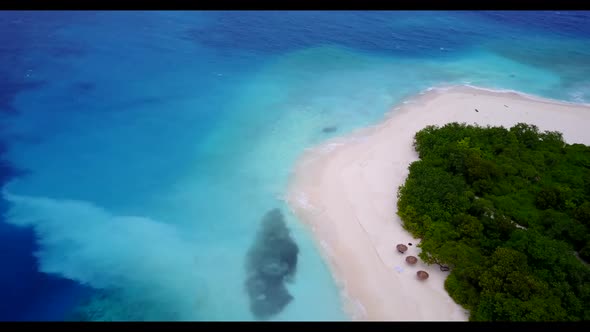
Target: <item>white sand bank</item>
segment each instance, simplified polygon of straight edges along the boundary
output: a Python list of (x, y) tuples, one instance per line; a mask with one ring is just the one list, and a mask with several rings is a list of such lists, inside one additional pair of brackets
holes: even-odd
[[(287, 201), (297, 217), (311, 227), (315, 238), (327, 260), (335, 278), (342, 287), (345, 308), (354, 320), (392, 320), (399, 321), (466, 320), (467, 316), (464, 310), (451, 299), (444, 289), (444, 280), (449, 273), (440, 271), (437, 265), (427, 266), (421, 262), (412, 267), (405, 262), (406, 255), (418, 255), (417, 240), (402, 228), (400, 219), (396, 214), (396, 192), (408, 174), (407, 166), (418, 158), (412, 146), (414, 134), (427, 125), (443, 125), (450, 122), (465, 122), (469, 124), (511, 126), (519, 122), (533, 123), (543, 130), (556, 130), (561, 132), (568, 143), (590, 144), (590, 107), (525, 96), (512, 92), (500, 92), (463, 86), (434, 89), (405, 102), (390, 113), (382, 123), (358, 131), (346, 137), (333, 139), (304, 153), (296, 165), (287, 193)], [(404, 256), (394, 249), (397, 243), (413, 244)], [(416, 270), (426, 270), (431, 277), (423, 282), (416, 279)]]

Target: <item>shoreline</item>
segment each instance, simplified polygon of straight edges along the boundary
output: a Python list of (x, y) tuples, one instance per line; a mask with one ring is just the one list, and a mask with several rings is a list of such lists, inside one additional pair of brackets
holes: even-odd
[[(420, 261), (413, 267), (403, 261), (407, 255), (417, 256), (420, 250), (416, 245), (420, 242), (404, 230), (397, 214), (396, 194), (399, 186), (405, 182), (409, 164), (419, 158), (412, 145), (414, 134), (428, 125), (442, 125), (451, 122), (509, 127), (519, 122), (535, 124), (541, 130), (560, 131), (566, 142), (590, 144), (590, 131), (583, 129), (590, 125), (590, 105), (549, 99), (521, 93), (516, 91), (496, 90), (465, 85), (431, 87), (401, 102), (386, 113), (382, 121), (372, 126), (361, 128), (345, 136), (331, 139), (319, 145), (306, 150), (296, 163), (287, 188), (286, 200), (294, 215), (310, 229), (324, 259), (341, 291), (345, 312), (354, 320), (381, 320), (404, 321), (428, 320), (439, 321), (466, 321), (469, 314), (451, 299), (444, 288), (444, 281), (450, 272), (440, 271), (437, 265), (429, 266)], [(416, 279), (417, 270), (426, 270), (431, 278), (422, 282)], [(397, 243), (405, 243), (410, 248), (403, 256), (394, 249)]]

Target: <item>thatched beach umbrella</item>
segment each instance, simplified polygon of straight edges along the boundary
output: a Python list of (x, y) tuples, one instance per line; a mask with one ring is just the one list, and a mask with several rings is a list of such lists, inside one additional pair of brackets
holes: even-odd
[(417, 272), (417, 275), (418, 279), (422, 280), (426, 280), (429, 276), (430, 275), (426, 272), (421, 270)]
[(398, 244), (396, 247), (399, 252), (402, 253), (406, 252), (408, 249), (408, 247), (406, 245), (402, 244)]
[(410, 264), (412, 265), (417, 263), (418, 259), (416, 257), (412, 256), (407, 256), (409, 257), (406, 257), (405, 261)]

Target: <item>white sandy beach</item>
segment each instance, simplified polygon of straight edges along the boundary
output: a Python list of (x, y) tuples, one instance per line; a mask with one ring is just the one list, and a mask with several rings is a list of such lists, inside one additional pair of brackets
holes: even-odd
[[(296, 165), (287, 191), (287, 200), (295, 215), (311, 228), (336, 280), (342, 288), (345, 309), (353, 320), (433, 321), (467, 320), (468, 314), (451, 299), (444, 289), (444, 281), (449, 272), (441, 272), (437, 265), (427, 266), (420, 261), (413, 267), (404, 262), (406, 255), (418, 255), (418, 241), (402, 228), (401, 221), (396, 214), (396, 192), (407, 176), (409, 164), (418, 158), (412, 144), (415, 133), (428, 125), (443, 125), (450, 122), (464, 122), (470, 124), (511, 126), (519, 122), (533, 123), (543, 130), (556, 130), (562, 132), (566, 142), (590, 144), (590, 106), (577, 105), (522, 95), (512, 92), (493, 91), (465, 86), (457, 86), (443, 89), (434, 89), (419, 95), (397, 107), (380, 124), (359, 130), (349, 136), (333, 139), (305, 152)], [(394, 247), (397, 243), (412, 244), (406, 254), (399, 254)], [(427, 271), (431, 277), (425, 281), (416, 280), (416, 271), (421, 269)]]

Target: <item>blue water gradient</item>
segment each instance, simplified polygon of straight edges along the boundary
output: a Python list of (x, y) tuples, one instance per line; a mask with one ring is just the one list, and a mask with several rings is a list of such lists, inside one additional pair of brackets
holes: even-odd
[(0, 156), (0, 185), (4, 187), (0, 228), (0, 251), (4, 268), (0, 270), (0, 320), (253, 320), (244, 286), (246, 252), (253, 242), (263, 214), (274, 208), (281, 208), (301, 252), (295, 282), (287, 287), (295, 299), (274, 320), (346, 320), (339, 290), (307, 229), (291, 215), (282, 198), (294, 162), (304, 149), (324, 140), (376, 122), (398, 102), (429, 87), (447, 84), (467, 84), (518, 91), (575, 102), (590, 102), (590, 12), (480, 12), (406, 11), (189, 12), (175, 11), (155, 12), (18, 12), (0, 11)]

